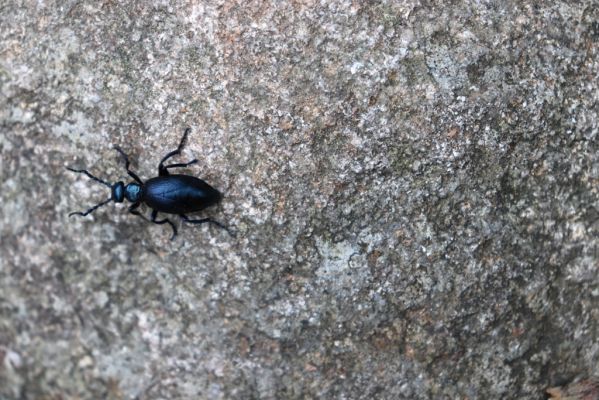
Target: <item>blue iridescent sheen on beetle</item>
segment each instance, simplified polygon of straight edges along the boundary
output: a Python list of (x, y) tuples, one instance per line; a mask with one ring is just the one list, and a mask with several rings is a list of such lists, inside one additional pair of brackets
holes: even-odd
[(134, 203), (140, 201), (142, 197), (142, 189), (140, 185), (132, 182), (132, 183), (127, 184), (125, 188), (125, 196), (129, 202), (133, 202)]
[(124, 198), (124, 182), (120, 181), (111, 186), (111, 199), (116, 203), (118, 203), (123, 202)]
[(125, 198), (133, 204), (129, 207), (129, 212), (147, 220), (137, 209), (142, 203), (153, 208), (150, 221), (156, 224), (169, 224), (173, 232), (171, 239), (174, 239), (177, 234), (177, 230), (174, 224), (167, 218), (160, 220), (156, 219), (158, 212), (179, 215), (184, 222), (195, 224), (210, 223), (225, 229), (230, 234), (234, 236), (228, 227), (211, 218), (191, 219), (184, 214), (197, 212), (216, 204), (222, 199), (221, 193), (201, 179), (188, 175), (179, 174), (171, 175), (167, 169), (185, 167), (197, 163), (197, 159), (184, 163), (164, 165), (165, 161), (171, 157), (179, 155), (185, 145), (190, 129), (187, 127), (177, 149), (168, 153), (161, 161), (158, 167), (159, 175), (144, 182), (129, 168), (130, 164), (127, 154), (118, 147), (114, 148), (124, 157), (127, 173), (135, 180), (126, 185), (121, 181), (111, 184), (94, 176), (86, 170), (67, 167), (70, 171), (84, 174), (93, 180), (111, 188), (111, 197), (107, 200), (98, 204), (84, 212), (73, 212), (68, 215), (86, 216), (98, 208), (112, 201), (119, 203), (123, 202)]

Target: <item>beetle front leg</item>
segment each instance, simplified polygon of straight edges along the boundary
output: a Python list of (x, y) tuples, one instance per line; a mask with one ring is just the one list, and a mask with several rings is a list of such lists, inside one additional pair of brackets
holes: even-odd
[(149, 222), (151, 222), (142, 214), (138, 211), (137, 212), (137, 208), (142, 204), (139, 202), (132, 204), (128, 209), (129, 213), (140, 217)]
[(124, 159), (125, 163), (125, 167), (128, 174), (136, 181), (141, 185), (143, 185), (143, 183), (139, 177), (132, 171), (129, 169), (130, 165), (130, 162), (128, 156), (120, 147), (116, 146), (114, 148), (119, 152)]
[(151, 216), (151, 221), (149, 222), (152, 222), (156, 224), (163, 224), (168, 223), (171, 227), (173, 231), (173, 236), (172, 234), (171, 241), (172, 239), (173, 241), (177, 234), (177, 230), (175, 226), (170, 220), (166, 218), (162, 220), (156, 220), (158, 212), (157, 210), (153, 210)]

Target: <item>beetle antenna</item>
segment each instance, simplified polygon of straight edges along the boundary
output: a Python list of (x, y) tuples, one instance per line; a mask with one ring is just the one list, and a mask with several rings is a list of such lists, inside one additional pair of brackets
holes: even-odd
[(94, 176), (86, 170), (82, 169), (76, 169), (68, 167), (65, 168), (69, 170), (76, 173), (82, 173), (86, 175), (93, 180), (106, 186), (110, 188), (113, 186), (101, 179)]
[(105, 205), (111, 201), (112, 201), (112, 198), (109, 198), (109, 199), (96, 205), (84, 212), (71, 212), (68, 216), (70, 217), (74, 215), (86, 216), (87, 215), (91, 213), (100, 207)]

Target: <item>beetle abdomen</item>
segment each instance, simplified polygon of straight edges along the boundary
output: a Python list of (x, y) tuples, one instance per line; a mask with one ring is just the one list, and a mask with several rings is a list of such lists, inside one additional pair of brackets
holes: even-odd
[(175, 214), (182, 214), (199, 211), (205, 208), (213, 205), (219, 202), (222, 194), (202, 180), (192, 176), (184, 175), (169, 175), (167, 176), (155, 177), (145, 182), (143, 189), (143, 201), (150, 207), (160, 212)]

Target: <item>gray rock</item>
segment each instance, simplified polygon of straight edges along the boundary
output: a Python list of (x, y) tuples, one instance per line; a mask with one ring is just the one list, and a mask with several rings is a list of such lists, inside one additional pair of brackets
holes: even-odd
[[(514, 398), (543, 399), (545, 389), (596, 373), (599, 360), (598, 327), (599, 277), (598, 147), (599, 7), (596, 1), (418, 1), (124, 2), (9, 2), (0, 10), (0, 399), (169, 399), (330, 398), (343, 399)], [(213, 226), (181, 226), (179, 238), (171, 243), (169, 227), (148, 224), (126, 213), (126, 205), (107, 205), (86, 218), (67, 218), (67, 212), (84, 209), (108, 197), (107, 189), (63, 169), (67, 166), (84, 167), (110, 181), (127, 180), (114, 144), (131, 154), (134, 169), (145, 179), (154, 176), (160, 156), (175, 148), (186, 126), (193, 130), (181, 160), (201, 159), (186, 172), (200, 176), (227, 195), (220, 206), (206, 213), (236, 229), (237, 240)]]

